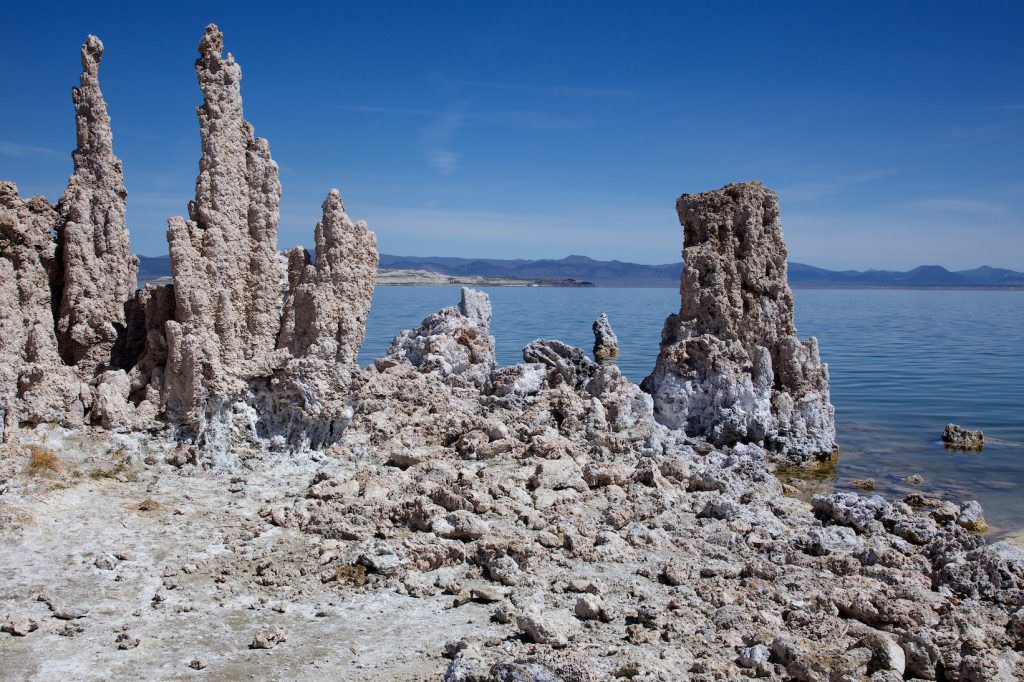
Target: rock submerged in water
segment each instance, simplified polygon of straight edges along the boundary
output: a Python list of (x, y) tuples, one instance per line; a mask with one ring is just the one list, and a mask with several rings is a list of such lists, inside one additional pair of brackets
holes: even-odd
[(816, 339), (798, 340), (793, 320), (793, 296), (787, 281), (786, 249), (779, 220), (779, 204), (776, 194), (758, 182), (730, 184), (721, 189), (694, 195), (683, 194), (677, 202), (678, 217), (684, 229), (683, 270), (681, 278), (681, 309), (666, 320), (655, 368), (641, 385), (654, 397), (656, 418), (663, 424), (706, 439), (714, 444), (761, 443), (788, 464), (832, 456), (837, 451), (833, 407), (830, 402), (827, 366), (820, 362)]
[(984, 445), (984, 433), (980, 430), (969, 430), (955, 424), (951, 423), (945, 426), (942, 435), (942, 441), (948, 448), (976, 451), (983, 449)]

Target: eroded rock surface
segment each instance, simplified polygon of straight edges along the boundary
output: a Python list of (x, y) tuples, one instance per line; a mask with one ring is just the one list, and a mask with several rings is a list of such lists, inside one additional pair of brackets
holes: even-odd
[(17, 425), (49, 422), (73, 425), (86, 421), (97, 398), (105, 405), (95, 418), (110, 425), (110, 388), (97, 376), (124, 363), (117, 355), (126, 335), (126, 305), (136, 286), (137, 259), (131, 255), (125, 219), (125, 191), (121, 163), (113, 153), (110, 120), (97, 75), (104, 45), (94, 36), (89, 36), (81, 49), (82, 72), (79, 86), (71, 91), (76, 115), (77, 146), (72, 155), (74, 168), (66, 190), (55, 208), (41, 196), (22, 201), (13, 182), (0, 185), (3, 285), (7, 290), (2, 313), (4, 357), (0, 393), (5, 424), (4, 439)]
[[(320, 574), (332, 581), (365, 571), (363, 580), (426, 599), (447, 593), (455, 610), (483, 604), (500, 633), (458, 634), (444, 643), (448, 679), (503, 680), (514, 672), (528, 679), (738, 679), (748, 674), (771, 679), (899, 679), (907, 670), (920, 679), (969, 678), (977, 670), (1021, 671), (1022, 660), (1001, 622), (1022, 606), (1024, 564), (1012, 548), (987, 545), (960, 522), (973, 511), (953, 505), (928, 506), (918, 499), (894, 502), (847, 493), (818, 497), (812, 506), (783, 496), (768, 452), (754, 443), (715, 447), (655, 421), (651, 397), (620, 377), (616, 367), (582, 363), (577, 348), (537, 341), (523, 354), (540, 362), (495, 370), (483, 390), (452, 380), (445, 364), (428, 367), (396, 358), (371, 366), (350, 426), (332, 453), (354, 469), (313, 474), (304, 499), (282, 500), (261, 512), (270, 524), (324, 537), (342, 568)], [(531, 377), (538, 365), (545, 370), (541, 380), (514, 391), (500, 377)]]
[(167, 323), (167, 363), (161, 395), (169, 419), (180, 427), (181, 435), (212, 451), (225, 452), (232, 439), (247, 438), (295, 447), (319, 446), (337, 437), (347, 420), (351, 376), (364, 333), (377, 263), (375, 236), (361, 223), (354, 223), (346, 216), (340, 194), (334, 189), (325, 201), (323, 218), (316, 228), (317, 261), (314, 266), (305, 250), (294, 250), (283, 259), (277, 251), (280, 187), (277, 165), (271, 158), (267, 141), (254, 136), (252, 127), (243, 117), (240, 88), (241, 70), (230, 54), (223, 58), (222, 33), (211, 24), (200, 42), (196, 70), (205, 102), (197, 111), (203, 150), (195, 200), (189, 206), (190, 220), (171, 218), (168, 230), (175, 299), (174, 320)]
[(969, 430), (955, 424), (950, 423), (945, 426), (942, 435), (942, 441), (946, 446), (954, 449), (971, 450), (981, 450), (984, 446), (984, 433), (980, 430)]
[[(686, 243), (681, 312), (667, 321), (657, 368), (642, 391), (609, 362), (618, 346), (606, 318), (594, 324), (596, 363), (570, 344), (540, 338), (523, 349), (524, 364), (497, 368), (487, 294), (463, 288), (460, 301), (396, 336), (385, 356), (363, 371), (355, 365), (373, 290), (377, 258), (374, 234), (347, 217), (339, 192), (331, 190), (315, 232), (316, 252), (275, 250), (280, 183), (268, 148), (242, 116), (238, 68), (212, 25), (202, 39), (196, 67), (205, 101), (199, 112), (203, 154), (189, 219), (169, 223), (174, 284), (136, 291), (109, 320), (116, 339), (90, 315), (114, 298), (115, 279), (107, 279), (101, 296), (77, 295), (61, 318), (63, 260), (51, 227), (81, 245), (78, 217), (88, 207), (96, 236), (117, 224), (119, 165), (103, 144), (88, 141), (110, 131), (92, 90), (99, 41), (86, 43), (80, 128), (87, 135), (62, 214), (41, 197), (22, 200), (13, 184), (0, 182), (0, 395), (5, 422), (64, 421), (76, 429), (42, 425), (0, 446), (0, 537), (14, 550), (0, 553), (3, 670), (20, 679), (70, 669), (102, 677), (157, 678), (206, 668), (213, 677), (322, 676), (325, 667), (344, 678), (483, 680), (627, 679), (978, 680), (1024, 678), (1024, 553), (1006, 542), (985, 543), (982, 507), (913, 495), (895, 501), (849, 493), (819, 494), (810, 504), (784, 496), (774, 460), (827, 454), (835, 444), (827, 377), (814, 342), (796, 339), (775, 196), (759, 184), (734, 185), (678, 202)], [(211, 446), (214, 464), (245, 458), (228, 478), (192, 445)], [(69, 323), (71, 360), (63, 359), (55, 315)], [(123, 264), (122, 251), (111, 247), (102, 257)], [(109, 184), (85, 172), (95, 163)], [(162, 418), (180, 428), (171, 439)]]
[(286, 352), (275, 353), (280, 323), (281, 272), (276, 249), (280, 194), (277, 164), (270, 158), (269, 143), (254, 136), (252, 126), (242, 117), (241, 69), (230, 54), (223, 58), (223, 36), (213, 24), (203, 34), (195, 67), (205, 102), (197, 110), (203, 152), (194, 201), (189, 204), (189, 221), (177, 217), (170, 219), (167, 232), (175, 294), (175, 320), (167, 322), (168, 356), (162, 397), (170, 418), (199, 442), (221, 448), (228, 440), (235, 404), (241, 401), (249, 379), (269, 375), (286, 361)]
[(315, 228), (316, 261), (312, 263), (308, 252), (300, 248), (288, 252), (288, 284), (278, 345), (291, 355), (286, 364), (265, 382), (251, 381), (250, 385), (258, 404), (261, 431), (284, 438), (291, 448), (320, 447), (335, 441), (350, 420), (358, 371), (356, 360), (365, 335), (365, 326), (373, 293), (378, 257), (375, 236), (362, 221), (354, 222), (346, 215), (340, 192), (332, 189), (323, 204), (323, 217)]
[(403, 330), (390, 344), (383, 362), (388, 363), (406, 361), (424, 372), (437, 371), (454, 384), (480, 388), (486, 385), (496, 364), (493, 336), (489, 332), (492, 310), (486, 293), (463, 287), (459, 305), (445, 308), (425, 318), (419, 328)]
[(757, 182), (728, 185), (722, 189), (678, 198), (677, 210), (684, 233), (680, 312), (666, 319), (657, 365), (642, 386), (654, 396), (656, 416), (661, 423), (704, 437), (716, 444), (761, 443), (790, 462), (832, 455), (836, 448), (833, 406), (829, 403), (828, 368), (820, 362), (816, 338), (799, 341), (793, 321), (793, 296), (787, 282), (786, 247), (782, 236), (777, 195)]
[(619, 356), (619, 347), (618, 340), (605, 313), (601, 313), (599, 317), (593, 324), (593, 331), (595, 338), (593, 353), (596, 360), (600, 363), (612, 362)]
[(88, 381), (98, 372), (113, 364), (112, 353), (119, 334), (125, 329), (125, 304), (135, 291), (138, 261), (131, 253), (125, 214), (126, 193), (121, 162), (114, 154), (110, 118), (99, 86), (98, 71), (103, 51), (102, 41), (90, 35), (81, 50), (82, 73), (79, 87), (71, 90), (76, 115), (77, 147), (73, 153), (74, 171), (57, 208), (60, 218), (56, 221), (59, 302), (56, 318), (56, 334), (63, 363), (75, 367), (81, 379)]
[(81, 424), (85, 408), (82, 398), (83, 386), (73, 372), (62, 364), (54, 329), (52, 286), (58, 271), (55, 254), (56, 244), (50, 233), (58, 213), (43, 196), (22, 200), (15, 183), (1, 182), (0, 187), (0, 341), (0, 410), (3, 414), (0, 442), (22, 422), (53, 422), (71, 425)]

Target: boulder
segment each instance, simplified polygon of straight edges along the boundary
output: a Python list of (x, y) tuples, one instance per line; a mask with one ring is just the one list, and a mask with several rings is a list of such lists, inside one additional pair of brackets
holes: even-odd
[(942, 441), (948, 448), (977, 451), (983, 449), (984, 443), (984, 433), (980, 430), (969, 430), (955, 424), (950, 423), (945, 426), (942, 435)]

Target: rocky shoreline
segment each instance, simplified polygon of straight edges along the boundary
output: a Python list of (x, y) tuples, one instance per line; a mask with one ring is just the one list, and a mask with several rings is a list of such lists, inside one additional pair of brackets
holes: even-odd
[(345, 679), (558, 680), (636, 679), (1009, 680), (1024, 677), (1024, 553), (1006, 543), (984, 541), (982, 508), (913, 495), (898, 501), (849, 493), (817, 494), (809, 504), (786, 495), (775, 469), (810, 465), (836, 456), (834, 414), (816, 340), (796, 337), (777, 196), (758, 182), (680, 197), (676, 208), (685, 236), (680, 312), (666, 319), (657, 366), (640, 387), (620, 375), (612, 319), (595, 321), (594, 357), (556, 340), (538, 339), (523, 348), (523, 364), (497, 367), (487, 294), (464, 287), (459, 301), (397, 335), (383, 356), (364, 369), (356, 364), (379, 264), (375, 235), (348, 217), (338, 191), (329, 191), (315, 233), (316, 253), (277, 250), (278, 175), (267, 144), (242, 117), (239, 68), (212, 25), (202, 37), (196, 69), (205, 101), (198, 111), (203, 154), (189, 217), (168, 222), (173, 282), (133, 293), (134, 268), (124, 218), (124, 185), (97, 79), (102, 43), (90, 36), (82, 50), (82, 86), (73, 94), (80, 134), (67, 194), (55, 208), (40, 196), (22, 200), (12, 182), (0, 185), (0, 262), (8, 295), (0, 308), (3, 349), (0, 400), (3, 418), (0, 576), (0, 661), (14, 678), (336, 677)]

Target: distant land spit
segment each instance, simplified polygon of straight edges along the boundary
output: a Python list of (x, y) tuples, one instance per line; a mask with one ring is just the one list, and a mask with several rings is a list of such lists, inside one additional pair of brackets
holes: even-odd
[[(476, 259), (449, 257), (423, 257), (380, 254), (380, 269), (387, 271), (380, 280), (381, 284), (440, 284), (447, 283), (423, 274), (407, 277), (389, 271), (415, 271), (450, 276), (457, 283), (474, 283), (480, 285), (509, 285), (586, 286), (590, 284), (607, 287), (678, 287), (682, 263), (650, 265), (616, 261), (603, 261), (577, 255), (559, 259)], [(908, 271), (856, 270), (833, 271), (795, 262), (789, 262), (789, 282), (794, 287), (853, 288), (872, 287), (905, 288), (1024, 288), (1024, 273), (1007, 269), (984, 266), (973, 269), (954, 271), (935, 265), (923, 265)], [(170, 276), (169, 256), (140, 257), (139, 281), (146, 282)]]

